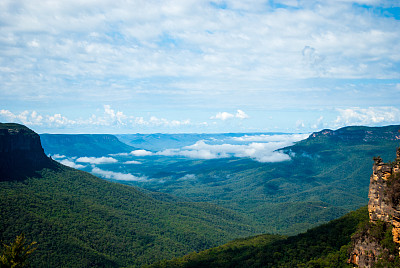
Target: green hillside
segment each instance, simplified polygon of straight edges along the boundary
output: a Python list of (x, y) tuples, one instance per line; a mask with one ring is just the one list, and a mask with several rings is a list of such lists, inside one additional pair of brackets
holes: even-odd
[(247, 236), (258, 231), (248, 225), (246, 219), (231, 211), (210, 204), (186, 202), (160, 194), (156, 195), (148, 195), (131, 187), (105, 181), (87, 173), (69, 168), (58, 164), (56, 169), (45, 169), (38, 171), (36, 176), (17, 181), (0, 181), (0, 240), (7, 244), (23, 231), (29, 241), (36, 241), (39, 247), (30, 259), (32, 267), (107, 267), (136, 266), (204, 249), (221, 244), (238, 237)]
[[(120, 183), (134, 184), (153, 191), (159, 191), (186, 198), (198, 202), (209, 202), (244, 213), (250, 216), (255, 225), (262, 226), (267, 232), (291, 235), (303, 232), (308, 229), (339, 217), (366, 204), (368, 200), (368, 188), (371, 172), (372, 158), (379, 155), (385, 160), (392, 159), (396, 156), (392, 149), (399, 146), (400, 136), (398, 132), (400, 126), (389, 126), (385, 127), (349, 127), (336, 130), (325, 130), (312, 134), (309, 138), (282, 150), (291, 155), (291, 160), (277, 163), (260, 163), (246, 158), (234, 158), (207, 160), (196, 160), (184, 159), (164, 166), (160, 165), (153, 169), (153, 173), (145, 173), (151, 178), (163, 179), (166, 183), (132, 182), (122, 182)], [(191, 179), (182, 179), (186, 174), (191, 174)], [(135, 165), (135, 169), (142, 168)]]
[(197, 253), (192, 253), (183, 257), (165, 261), (161, 261), (148, 267), (156, 268), (177, 267), (248, 267), (328, 267), (336, 268), (343, 267), (353, 267), (346, 263), (348, 258), (348, 253), (347, 251), (351, 244), (351, 235), (356, 232), (357, 227), (368, 221), (368, 212), (366, 206), (340, 218), (312, 229), (304, 233), (286, 238), (276, 235), (263, 235), (242, 239), (238, 239), (221, 246), (213, 248)]

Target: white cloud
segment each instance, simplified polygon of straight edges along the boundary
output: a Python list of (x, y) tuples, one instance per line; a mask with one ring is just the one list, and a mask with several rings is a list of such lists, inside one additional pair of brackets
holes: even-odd
[(236, 114), (235, 115), (227, 112), (218, 112), (215, 116), (211, 116), (210, 119), (217, 119), (222, 120), (224, 121), (228, 119), (234, 118), (245, 119), (250, 117), (245, 113), (245, 112), (241, 110), (237, 110)]
[(64, 160), (58, 161), (62, 164), (70, 167), (73, 168), (77, 169), (84, 168), (85, 166), (80, 164), (76, 164), (76, 163), (72, 161), (67, 159), (62, 159)]
[(124, 164), (143, 164), (141, 162), (133, 160), (129, 161), (124, 162)]
[(218, 113), (214, 116), (210, 117), (210, 119), (215, 119), (226, 120), (234, 117), (234, 115), (227, 112), (220, 112)]
[(50, 125), (56, 127), (70, 125), (68, 126), (77, 124), (77, 122), (73, 120), (70, 120), (60, 114), (49, 115), (43, 116), (39, 114), (35, 111), (24, 111), (18, 114), (16, 114), (8, 110), (0, 110), (0, 116), (6, 120), (12, 122), (18, 122), (29, 126), (46, 125)]
[(278, 162), (288, 160), (290, 160), (290, 156), (278, 150), (291, 145), (295, 142), (306, 138), (309, 134), (296, 134), (294, 135), (277, 135), (271, 136), (267, 135), (247, 136), (236, 138), (237, 141), (247, 141), (258, 140), (264, 142), (255, 142), (245, 145), (234, 145), (230, 144), (212, 145), (208, 144), (203, 141), (199, 141), (192, 145), (184, 147), (181, 149), (169, 149), (155, 153), (155, 154), (169, 156), (182, 156), (192, 158), (205, 159), (209, 159), (233, 157), (248, 157), (260, 162)]
[(0, 110), (0, 116), (4, 118), (6, 118), (6, 120), (15, 122), (17, 121), (27, 125), (39, 125), (43, 124), (43, 122), (44, 118), (35, 111), (30, 112), (28, 111), (24, 111), (18, 114), (15, 114), (8, 110)]
[(54, 159), (62, 159), (67, 157), (64, 155), (55, 154), (53, 155), (49, 155)]
[[(112, 109), (110, 105), (103, 105), (104, 111), (104, 112), (103, 116), (99, 116), (93, 115), (87, 120), (89, 124), (105, 126), (126, 125), (128, 121), (129, 117), (124, 114), (123, 112)], [(83, 122), (81, 123), (85, 123), (87, 122)]]
[(76, 159), (76, 162), (86, 163), (95, 164), (105, 164), (116, 163), (119, 161), (114, 158), (110, 157), (78, 157), (80, 158)]
[(76, 122), (65, 117), (60, 114), (55, 114), (52, 116), (48, 116), (47, 118), (47, 122), (48, 124), (53, 126), (56, 127), (68, 125), (72, 125), (76, 124)]
[(145, 150), (133, 150), (135, 151), (131, 151), (130, 154), (134, 156), (149, 156), (153, 154), (152, 152)]
[(362, 108), (354, 107), (356, 108), (337, 109), (340, 114), (334, 122), (335, 126), (338, 127), (353, 125), (363, 125), (368, 126), (372, 125), (395, 124), (400, 124), (400, 109), (393, 107), (376, 107)]
[(0, 119), (10, 122), (18, 122), (28, 126), (43, 126), (56, 128), (73, 126), (76, 127), (98, 126), (109, 127), (114, 126), (121, 127), (142, 125), (159, 127), (160, 126), (174, 128), (183, 126), (187, 126), (192, 124), (189, 119), (179, 120), (173, 119), (171, 120), (154, 116), (151, 116), (147, 121), (142, 117), (136, 117), (132, 115), (125, 115), (123, 112), (112, 109), (110, 105), (103, 105), (104, 110), (102, 115), (97, 115), (93, 114), (86, 119), (82, 119), (72, 120), (58, 113), (53, 115), (41, 115), (34, 111), (24, 111), (20, 113), (14, 113), (8, 110), (0, 110)]
[(94, 167), (91, 172), (92, 173), (108, 179), (122, 180), (125, 181), (147, 181), (147, 177), (142, 177), (144, 176), (138, 177), (133, 175), (129, 173), (125, 173), (115, 172), (111, 171), (103, 170), (97, 167)]
[[(217, 108), (226, 111), (215, 115), (213, 119), (247, 118), (244, 114), (232, 112), (243, 102), (243, 109), (254, 107), (254, 111), (267, 107), (272, 109), (320, 107), (321, 103), (315, 100), (329, 99), (331, 107), (337, 107), (346, 101), (354, 103), (350, 105), (366, 107), (376, 99), (370, 85), (387, 78), (397, 80), (400, 75), (400, 21), (389, 13), (399, 12), (390, 8), (399, 6), (398, 1), (375, 1), (371, 0), (347, 1), (302, 1), (290, 0), (268, 1), (241, 1), (233, 0), (212, 2), (196, 0), (180, 1), (123, 1), (63, 1), (37, 0), (25, 1), (3, 0), (0, 4), (1, 31), (0, 36), (0, 98), (4, 108), (14, 111), (23, 105), (29, 114), (16, 114), (2, 113), (2, 117), (11, 118), (28, 125), (71, 126), (76, 129), (85, 125), (102, 127), (163, 126), (171, 128), (192, 125), (187, 118), (169, 118), (163, 114), (146, 114), (152, 110), (188, 111), (188, 107)], [(362, 80), (356, 82), (367, 97), (358, 99), (335, 86), (349, 78)], [(88, 118), (89, 103), (105, 103), (104, 114)], [(111, 107), (109, 103), (129, 104), (142, 114), (127, 114)], [(43, 115), (43, 107), (62, 107), (71, 107), (75, 112)], [(84, 118), (80, 121), (72, 116), (79, 108)], [(327, 85), (329, 93), (320, 97), (318, 92)], [(381, 96), (390, 96), (397, 88), (392, 88)], [(386, 98), (381, 105), (397, 105)], [(373, 7), (353, 4), (354, 3), (364, 3)], [(32, 116), (32, 110), (39, 114)], [(359, 104), (364, 98), (366, 103)], [(314, 96), (309, 91), (317, 92)]]
[(237, 110), (237, 112), (235, 116), (237, 117), (235, 118), (245, 119), (250, 117), (245, 113), (245, 112), (241, 110)]

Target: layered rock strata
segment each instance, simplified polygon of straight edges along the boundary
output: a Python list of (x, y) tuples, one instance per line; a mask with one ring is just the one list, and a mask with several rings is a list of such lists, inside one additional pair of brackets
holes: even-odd
[[(382, 223), (392, 227), (393, 242), (400, 246), (400, 148), (398, 148), (395, 161), (391, 163), (383, 163), (382, 159), (379, 157), (374, 158), (373, 173), (370, 178), (369, 195), (368, 193), (369, 200), (368, 207), (370, 223), (375, 224)], [(379, 257), (385, 250), (373, 236), (370, 233), (366, 232), (354, 238), (353, 236), (353, 249), (350, 255), (349, 263), (353, 264), (360, 267), (371, 267), (378, 261)]]

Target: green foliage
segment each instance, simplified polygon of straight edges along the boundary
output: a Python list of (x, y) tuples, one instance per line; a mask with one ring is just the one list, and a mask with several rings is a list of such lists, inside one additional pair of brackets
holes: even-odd
[(21, 235), (17, 236), (14, 242), (9, 245), (3, 244), (3, 251), (0, 257), (0, 268), (17, 268), (26, 266), (28, 257), (37, 249), (35, 241), (28, 245), (25, 245), (26, 241), (23, 232)]
[(22, 231), (41, 245), (29, 260), (33, 267), (76, 267), (103, 266), (107, 267), (128, 266), (139, 266), (156, 260), (170, 258), (216, 246), (236, 238), (250, 235), (260, 231), (248, 225), (246, 218), (233, 211), (205, 203), (194, 203), (175, 198), (160, 197), (156, 199), (151, 195), (139, 191), (135, 188), (105, 181), (84, 172), (58, 165), (56, 170), (45, 169), (38, 172), (39, 176), (19, 181), (0, 181), (0, 240), (9, 241)]
[(244, 239), (236, 240), (222, 246), (197, 253), (192, 253), (181, 258), (176, 258), (172, 260), (159, 262), (148, 267), (256, 267), (349, 267), (346, 262), (348, 258), (347, 253), (350, 243), (351, 234), (355, 232), (359, 223), (368, 220), (368, 212), (365, 206), (338, 219), (310, 230), (305, 233), (286, 238), (276, 235), (263, 235)]

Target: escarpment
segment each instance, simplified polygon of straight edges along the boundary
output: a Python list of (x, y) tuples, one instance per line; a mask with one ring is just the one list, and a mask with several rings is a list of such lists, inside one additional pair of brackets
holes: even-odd
[(359, 267), (373, 267), (377, 262), (394, 260), (399, 253), (400, 241), (400, 148), (397, 148), (396, 161), (389, 163), (384, 163), (380, 157), (374, 158), (373, 173), (370, 178), (368, 212), (369, 210), (369, 222), (364, 226), (352, 237), (353, 247), (350, 256), (349, 262)]
[(33, 174), (37, 170), (47, 167), (52, 167), (55, 163), (49, 158), (45, 154), (41, 144), (39, 135), (28, 128), (22, 125), (11, 123), (3, 124), (5, 123), (0, 123), (0, 180), (19, 179)]

